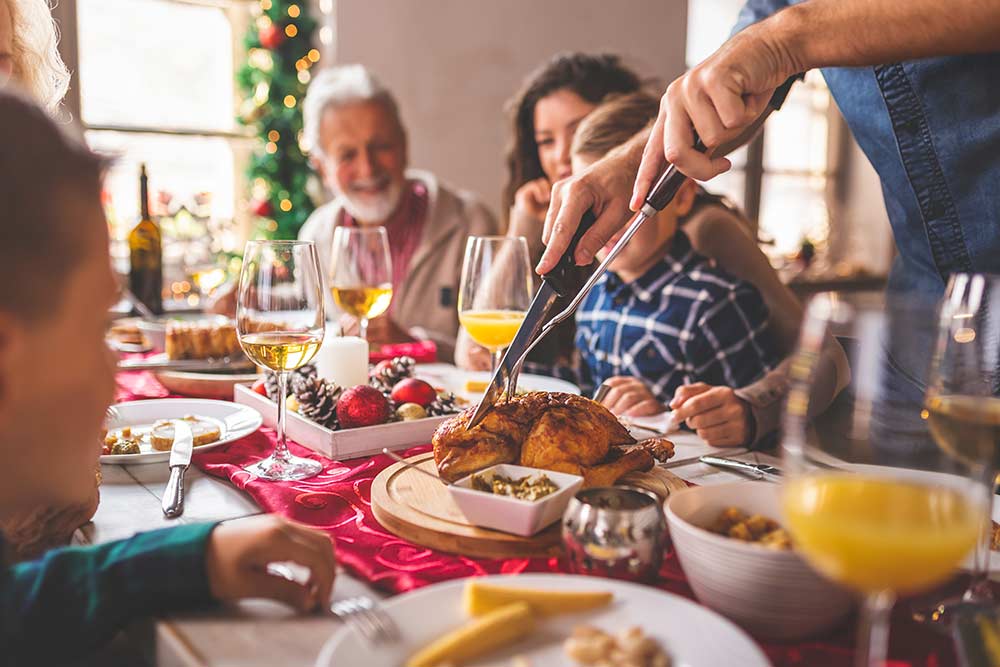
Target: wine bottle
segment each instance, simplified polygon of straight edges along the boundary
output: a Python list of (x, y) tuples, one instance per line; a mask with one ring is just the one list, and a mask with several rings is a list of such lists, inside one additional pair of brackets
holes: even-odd
[(162, 291), (162, 241), (160, 229), (149, 213), (148, 186), (146, 167), (143, 163), (140, 170), (140, 202), (141, 212), (139, 221), (129, 234), (128, 239), (130, 254), (130, 263), (129, 282), (132, 293), (156, 314), (163, 314)]

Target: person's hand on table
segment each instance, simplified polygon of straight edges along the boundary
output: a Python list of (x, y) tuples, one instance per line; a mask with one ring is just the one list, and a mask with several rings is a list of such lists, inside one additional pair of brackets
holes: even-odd
[(659, 114), (650, 133), (635, 181), (630, 204), (632, 210), (638, 210), (653, 184), (670, 162), (687, 176), (706, 181), (728, 170), (732, 164), (723, 156), (712, 158), (693, 149), (695, 130), (705, 146), (710, 149), (737, 135), (757, 118), (766, 106), (775, 89), (790, 76), (804, 70), (784, 33), (781, 22), (771, 21), (749, 27), (733, 36), (712, 55), (670, 84), (661, 99)]
[(708, 444), (715, 447), (744, 446), (750, 441), (753, 424), (753, 419), (750, 406), (747, 402), (736, 396), (733, 389), (725, 386), (714, 386), (703, 383), (696, 383), (679, 387), (669, 405), (673, 411), (675, 424), (684, 423)]
[[(417, 341), (387, 314), (368, 320), (367, 339), (371, 344), (382, 345), (413, 342)], [(357, 336), (360, 332), (358, 319), (349, 315), (342, 315), (339, 321), (343, 336)]]
[(473, 341), (465, 330), (461, 329), (456, 339), (455, 354), (455, 365), (462, 369), (476, 371), (491, 371), (491, 354), (488, 349)]
[(641, 379), (624, 376), (614, 376), (603, 383), (611, 388), (600, 403), (613, 413), (619, 415), (638, 417), (659, 414), (667, 410), (666, 406), (657, 400), (649, 388)]
[[(260, 515), (219, 524), (212, 532), (206, 549), (206, 570), (211, 593), (218, 601), (234, 601), (245, 598), (260, 597), (281, 601), (303, 612), (310, 612), (329, 603), (335, 575), (335, 559), (333, 542), (326, 534), (275, 515)], [(308, 568), (310, 572), (308, 580), (302, 584), (267, 572), (269, 563), (293, 562)]]

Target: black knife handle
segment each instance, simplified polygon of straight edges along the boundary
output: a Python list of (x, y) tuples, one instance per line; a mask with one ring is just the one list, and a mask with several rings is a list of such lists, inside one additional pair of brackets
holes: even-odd
[(578, 227), (567, 249), (563, 254), (556, 266), (541, 278), (561, 297), (574, 295), (582, 283), (585, 276), (581, 277), (581, 267), (577, 267), (574, 256), (579, 242), (585, 233), (592, 227), (596, 220), (594, 213), (589, 208), (582, 218)]

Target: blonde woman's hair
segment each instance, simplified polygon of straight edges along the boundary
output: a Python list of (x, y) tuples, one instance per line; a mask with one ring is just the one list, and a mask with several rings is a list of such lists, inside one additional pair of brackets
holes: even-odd
[(609, 96), (580, 123), (574, 135), (571, 151), (574, 154), (596, 158), (602, 157), (612, 149), (626, 142), (654, 121), (659, 110), (659, 99), (643, 90), (622, 95)]
[(70, 74), (58, 51), (58, 33), (48, 0), (0, 0), (0, 4), (5, 2), (11, 14), (13, 37), (14, 80), (51, 113), (57, 110), (70, 85)]

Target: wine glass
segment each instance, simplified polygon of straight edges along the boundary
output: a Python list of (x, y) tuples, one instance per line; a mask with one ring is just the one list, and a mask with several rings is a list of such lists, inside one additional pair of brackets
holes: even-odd
[(462, 272), (458, 303), (459, 319), (471, 338), (491, 352), (491, 370), (495, 373), (506, 347), (510, 345), (524, 320), (531, 300), (532, 277), (527, 243), (524, 237), (482, 236), (471, 236), (467, 241)]
[(359, 336), (366, 340), (369, 321), (385, 313), (391, 302), (393, 291), (393, 270), (386, 231), (383, 227), (350, 227), (338, 226), (334, 232), (330, 272), (330, 287), (334, 301), (346, 313), (359, 319)]
[(240, 345), (252, 361), (277, 373), (279, 388), (277, 407), (277, 445), (270, 456), (246, 469), (257, 477), (270, 481), (303, 479), (316, 475), (323, 467), (315, 460), (293, 456), (287, 449), (285, 427), (288, 373), (308, 363), (317, 352), (324, 338), (325, 326), (322, 284), (317, 253), (312, 241), (249, 241), (246, 246), (238, 291), (236, 322)]
[[(980, 534), (992, 489), (988, 482), (991, 452), (971, 451), (961, 458), (935, 445), (925, 410), (929, 362), (937, 333), (936, 304), (889, 299), (888, 303), (850, 305), (823, 294), (810, 302), (790, 374), (791, 386), (786, 409), (782, 447), (788, 476), (781, 490), (782, 514), (797, 549), (821, 575), (865, 595), (855, 665), (882, 667), (888, 648), (889, 615), (897, 596), (925, 592), (950, 578), (964, 557), (972, 551)], [(815, 380), (824, 342), (828, 335), (836, 335), (845, 347), (850, 364), (850, 381), (823, 415), (811, 416), (810, 405), (819, 405), (828, 386)]]
[[(933, 358), (926, 408), (931, 435), (941, 448), (959, 458), (987, 462), (987, 479), (995, 480), (1000, 441), (1000, 358), (1000, 276), (981, 274), (953, 274), (949, 280), (941, 308), (938, 339)], [(936, 602), (928, 607), (916, 607), (915, 619), (949, 630), (956, 611), (993, 604), (994, 600), (988, 578), (991, 537), (992, 500), (996, 496), (990, 493), (990, 504), (972, 562), (970, 583), (962, 595)]]

